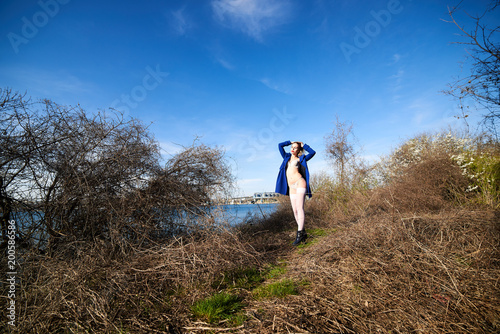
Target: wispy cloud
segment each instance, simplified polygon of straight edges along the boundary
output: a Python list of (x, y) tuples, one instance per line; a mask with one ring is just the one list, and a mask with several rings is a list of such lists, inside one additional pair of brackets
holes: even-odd
[(235, 65), (234, 65), (225, 59), (224, 59), (221, 57), (217, 57), (216, 59), (219, 64), (228, 70), (234, 70), (236, 68)]
[(409, 103), (407, 108), (409, 116), (411, 114), (411, 123), (416, 129), (421, 130), (442, 129), (452, 124), (456, 124), (455, 119), (449, 117), (450, 111), (443, 106), (443, 100), (431, 92), (427, 92)]
[(392, 58), (392, 62), (389, 64), (391, 65), (395, 64), (399, 62), (401, 58), (401, 55), (399, 54), (394, 54)]
[(279, 85), (272, 81), (268, 78), (264, 78), (259, 80), (260, 82), (269, 88), (278, 92), (286, 94), (290, 94), (290, 93), (289, 89), (281, 85)]
[(403, 88), (403, 79), (405, 75), (405, 71), (404, 70), (400, 68), (396, 74), (392, 75), (389, 77), (390, 83), (389, 82), (390, 87), (389, 89), (392, 94), (393, 94), (392, 99), (392, 103), (396, 103), (400, 102), (401, 98), (400, 92)]
[(236, 30), (239, 30), (257, 40), (262, 42), (264, 33), (274, 27), (285, 23), (289, 19), (290, 13), (290, 3), (282, 0), (212, 0), (212, 7), (216, 20), (223, 25)]
[(395, 74), (391, 76), (390, 77), (390, 78), (395, 80), (398, 84), (400, 84), (403, 77), (405, 73), (403, 69), (398, 69), (398, 72)]
[(192, 23), (191, 22), (187, 17), (185, 13), (185, 7), (182, 8), (171, 12), (167, 15), (169, 20), (170, 25), (176, 34), (181, 35), (185, 35), (188, 30), (192, 27)]

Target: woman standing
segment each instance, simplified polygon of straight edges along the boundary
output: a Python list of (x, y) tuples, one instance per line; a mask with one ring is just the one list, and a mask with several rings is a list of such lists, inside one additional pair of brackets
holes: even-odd
[[(312, 197), (309, 182), (309, 173), (307, 165), (307, 161), (314, 156), (316, 152), (306, 144), (299, 142), (286, 141), (279, 144), (279, 150), (283, 158), (277, 180), (276, 188), (275, 192), (285, 195), (289, 195), (295, 218), (298, 227), (296, 239), (292, 245), (297, 245), (306, 240), (307, 236), (304, 226), (305, 219), (304, 206), (305, 196)], [(292, 144), (291, 153), (286, 153), (284, 147)], [(304, 150), (307, 151), (308, 154), (304, 154)]]

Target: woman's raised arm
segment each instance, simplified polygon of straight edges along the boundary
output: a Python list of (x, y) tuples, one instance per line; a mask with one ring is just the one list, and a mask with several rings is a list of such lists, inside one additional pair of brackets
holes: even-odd
[(278, 144), (280, 153), (284, 159), (286, 157), (286, 153), (284, 149), (285, 146), (289, 146), (291, 143), (291, 141), (289, 140)]
[(316, 153), (309, 145), (305, 144), (303, 144), (304, 151), (305, 149), (308, 153), (305, 157), (306, 161), (310, 160)]

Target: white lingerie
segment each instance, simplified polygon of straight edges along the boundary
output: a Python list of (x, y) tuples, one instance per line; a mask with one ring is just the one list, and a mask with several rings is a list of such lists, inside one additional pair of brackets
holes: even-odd
[[(299, 160), (292, 161), (291, 158), (288, 163), (288, 167), (293, 167), (297, 169), (299, 168)], [(296, 183), (290, 184), (290, 188), (295, 189), (297, 189), (299, 181), (303, 179), (302, 177), (295, 182)]]

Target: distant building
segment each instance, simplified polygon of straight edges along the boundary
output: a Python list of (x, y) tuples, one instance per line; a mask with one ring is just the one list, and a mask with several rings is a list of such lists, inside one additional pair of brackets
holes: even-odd
[(280, 196), (280, 194), (273, 192), (257, 192), (259, 193), (254, 193), (253, 198), (254, 200), (258, 200), (269, 199), (274, 198)]

